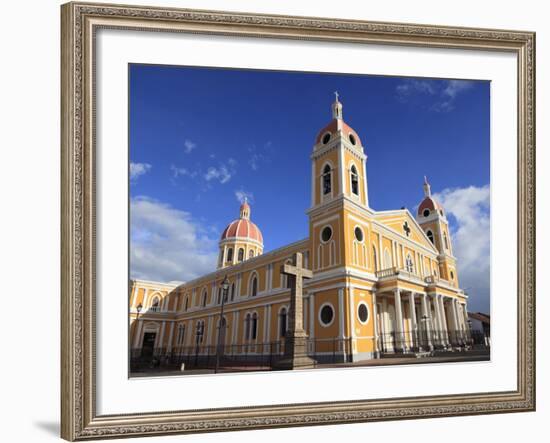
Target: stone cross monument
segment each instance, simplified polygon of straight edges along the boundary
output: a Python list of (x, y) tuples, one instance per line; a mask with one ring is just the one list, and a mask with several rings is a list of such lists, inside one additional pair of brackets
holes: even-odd
[(284, 264), (281, 268), (281, 272), (287, 275), (290, 283), (291, 290), (289, 316), (289, 326), (285, 338), (285, 347), (284, 358), (275, 365), (279, 369), (313, 368), (316, 362), (307, 355), (307, 335), (303, 327), (303, 279), (308, 279), (313, 277), (312, 271), (302, 267), (302, 253), (295, 253), (293, 257), (293, 264)]

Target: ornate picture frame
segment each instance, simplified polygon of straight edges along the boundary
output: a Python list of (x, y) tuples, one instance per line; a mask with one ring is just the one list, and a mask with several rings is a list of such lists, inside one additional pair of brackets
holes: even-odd
[[(62, 164), (61, 188), (62, 294), (61, 436), (70, 441), (103, 438), (220, 431), (434, 417), (529, 411), (535, 410), (535, 34), (530, 32), (447, 27), (442, 26), (386, 23), (320, 18), (277, 16), (241, 13), (82, 3), (76, 2), (63, 5), (61, 9), (62, 27), (62, 112), (61, 116)], [(96, 405), (96, 261), (97, 239), (96, 234), (95, 91), (96, 85), (95, 60), (95, 37), (98, 29), (189, 33), (211, 35), (287, 39), (452, 49), (468, 49), (509, 52), (517, 56), (517, 109), (518, 123), (517, 154), (518, 160), (517, 267), (517, 389), (513, 391), (384, 399), (377, 399), (230, 408), (204, 409), (111, 415), (98, 415)]]

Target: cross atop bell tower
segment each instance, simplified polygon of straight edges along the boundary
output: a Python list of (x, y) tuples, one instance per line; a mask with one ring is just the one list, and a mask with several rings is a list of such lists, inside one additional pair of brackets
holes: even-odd
[(342, 103), (339, 102), (339, 93), (336, 91), (334, 92), (335, 96), (335, 100), (333, 104), (332, 105), (332, 115), (333, 119), (340, 120), (344, 119), (343, 118), (342, 111), (343, 108)]

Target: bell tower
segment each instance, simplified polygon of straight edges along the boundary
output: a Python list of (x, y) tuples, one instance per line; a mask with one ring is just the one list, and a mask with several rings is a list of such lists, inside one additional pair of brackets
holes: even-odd
[(345, 198), (367, 208), (369, 207), (368, 196), (368, 187), (366, 169), (366, 163), (367, 157), (360, 139), (356, 132), (343, 120), (343, 106), (339, 99), (339, 94), (335, 91), (335, 99), (331, 106), (333, 120), (318, 133), (311, 156), (312, 164), (311, 202), (311, 208), (326, 204), (339, 198)]
[[(336, 91), (334, 101), (331, 105), (332, 120), (318, 132), (311, 155), (311, 206), (308, 212), (310, 223), (311, 255), (311, 270), (322, 271), (341, 266), (348, 262), (354, 246), (354, 234), (355, 226), (349, 227), (349, 213), (356, 219), (363, 220), (372, 212), (369, 208), (366, 162), (367, 158), (359, 134), (343, 120), (343, 105)], [(362, 267), (366, 269), (366, 258), (361, 258)], [(362, 230), (359, 236), (366, 237)], [(365, 245), (361, 239), (361, 248)], [(367, 254), (362, 251), (362, 257)]]
[(458, 286), (458, 282), (456, 268), (456, 259), (454, 256), (448, 222), (444, 208), (431, 194), (431, 186), (425, 175), (423, 184), (424, 198), (418, 208), (416, 220), (424, 231), (429, 239), (435, 246), (439, 252), (438, 260), (439, 262), (439, 274), (437, 277), (447, 280), (452, 284)]

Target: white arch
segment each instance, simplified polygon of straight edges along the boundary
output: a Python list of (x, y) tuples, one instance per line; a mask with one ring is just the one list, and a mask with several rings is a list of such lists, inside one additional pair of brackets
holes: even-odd
[[(360, 170), (353, 159), (348, 162), (347, 172), (348, 178), (349, 192), (350, 196), (357, 198), (360, 198), (361, 194), (360, 184), (362, 176), (361, 177)], [(357, 194), (353, 193), (352, 186), (352, 168), (355, 167), (356, 174), (357, 178)]]
[(252, 283), (254, 278), (256, 278), (256, 295), (258, 295), (259, 291), (260, 281), (258, 272), (255, 270), (250, 273), (248, 280), (247, 292), (249, 297), (252, 296)]

